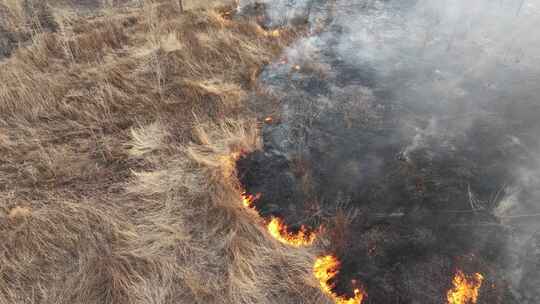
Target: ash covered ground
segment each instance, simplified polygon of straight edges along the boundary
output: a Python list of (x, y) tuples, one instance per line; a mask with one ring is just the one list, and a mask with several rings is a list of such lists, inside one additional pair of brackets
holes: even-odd
[[(353, 281), (360, 281), (369, 295), (366, 303), (444, 303), (456, 269), (469, 273), (480, 272), (485, 277), (477, 303), (540, 303), (540, 171), (539, 164), (540, 124), (539, 75), (540, 36), (533, 31), (540, 22), (540, 3), (533, 1), (418, 1), (276, 1), (262, 6), (268, 28), (290, 22), (309, 22), (311, 33), (287, 50), (279, 61), (268, 66), (259, 78), (265, 93), (253, 96), (253, 108), (274, 120), (263, 128), (264, 150), (248, 156), (239, 162), (241, 180), (248, 192), (262, 194), (257, 206), (263, 216), (280, 215), (293, 227), (302, 224), (333, 227), (334, 233), (326, 247), (342, 260), (342, 269), (336, 283), (336, 291), (351, 296)], [(334, 220), (342, 214), (346, 215), (344, 228), (337, 227)], [(242, 8), (251, 9), (254, 4), (245, 2)]]

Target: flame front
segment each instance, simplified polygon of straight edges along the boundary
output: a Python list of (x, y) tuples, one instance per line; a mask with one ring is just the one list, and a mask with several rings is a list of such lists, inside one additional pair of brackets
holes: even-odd
[(260, 193), (256, 194), (257, 195), (252, 195), (245, 192), (243, 193), (242, 194), (242, 202), (245, 208), (253, 208), (254, 206), (255, 201), (259, 199), (261, 195)]
[(283, 243), (296, 247), (306, 246), (310, 245), (315, 241), (316, 237), (316, 232), (310, 230), (303, 225), (301, 226), (300, 230), (296, 233), (289, 232), (287, 225), (283, 221), (282, 219), (273, 216), (267, 226), (269, 233), (277, 240)]
[(335, 285), (332, 281), (337, 275), (339, 273), (340, 263), (336, 257), (332, 255), (328, 255), (317, 258), (314, 264), (313, 271), (315, 276), (319, 281), (321, 290), (327, 294), (333, 299), (336, 304), (361, 304), (364, 298), (367, 294), (363, 291), (357, 287), (354, 291), (355, 296), (353, 298), (349, 298), (342, 296), (337, 295), (333, 290)]
[(453, 283), (454, 287), (448, 291), (447, 296), (447, 300), (448, 304), (476, 304), (478, 297), (480, 288), (482, 284), (484, 278), (480, 273), (476, 273), (473, 275), (468, 276), (464, 274), (460, 269), (454, 276)]

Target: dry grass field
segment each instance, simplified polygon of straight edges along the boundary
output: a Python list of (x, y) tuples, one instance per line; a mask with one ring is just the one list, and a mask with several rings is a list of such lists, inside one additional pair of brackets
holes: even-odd
[(241, 207), (240, 191), (235, 173), (234, 154), (258, 148), (260, 140), (253, 114), (245, 108), (245, 99), (254, 88), (257, 74), (261, 67), (275, 58), (296, 34), (285, 28), (281, 36), (270, 35), (251, 19), (231, 20), (224, 13), (232, 7), (180, 11), (178, 1), (90, 2), (0, 0), (0, 46), (6, 57), (0, 61), (0, 258), (0, 303), (66, 303), (127, 303), (326, 303), (312, 272), (314, 253), (307, 249), (288, 249), (270, 237), (253, 212)]

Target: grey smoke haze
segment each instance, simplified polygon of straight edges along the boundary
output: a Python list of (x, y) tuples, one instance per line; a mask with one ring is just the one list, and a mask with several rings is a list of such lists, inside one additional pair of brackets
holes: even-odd
[[(418, 150), (434, 159), (441, 153), (451, 154), (459, 148), (476, 156), (499, 155), (505, 162), (504, 183), (492, 186), (495, 190), (491, 198), (482, 198), (485, 204), (495, 203), (492, 213), (512, 232), (512, 239), (508, 241), (510, 272), (506, 274), (513, 285), (512, 289), (521, 304), (540, 304), (540, 178), (540, 31), (540, 0), (417, 0), (285, 1), (266, 1), (271, 26), (283, 24), (293, 18), (308, 17), (313, 28), (312, 35), (295, 43), (284, 54), (291, 65), (309, 66), (323, 74), (329, 87), (326, 93), (320, 93), (309, 106), (313, 108), (313, 116), (330, 115), (337, 111), (350, 111), (351, 107), (368, 107), (373, 104), (375, 116), (384, 113), (378, 100), (390, 101), (391, 106), (401, 108), (396, 134), (380, 141), (400, 143), (402, 156), (408, 160)], [(351, 187), (365, 177), (362, 172), (374, 172), (380, 169), (382, 160), (375, 154), (369, 154), (354, 163), (336, 161), (336, 179)], [(301, 90), (313, 92), (317, 85), (286, 92), (268, 76), (267, 85), (277, 96), (294, 95), (300, 100), (305, 97)], [(284, 121), (292, 124), (312, 111), (299, 111), (292, 102), (283, 106)], [(288, 66), (273, 66), (268, 74), (277, 74)], [(284, 143), (281, 148), (288, 151), (295, 143)], [(342, 78), (346, 78), (347, 86), (339, 86)], [(340, 75), (344, 70), (351, 71), (350, 75)], [(334, 69), (337, 60), (342, 69)], [(247, 5), (255, 1), (249, 0), (240, 4)], [(284, 129), (295, 129), (286, 123)], [(322, 22), (327, 30), (320, 31)]]
[[(363, 69), (368, 66), (375, 71), (378, 86), (393, 92), (398, 103), (430, 116), (426, 127), (418, 126), (415, 121), (403, 120), (405, 135), (412, 143), (404, 149), (406, 153), (418, 148), (427, 148), (426, 139), (437, 139), (442, 146), (450, 149), (447, 138), (461, 136), (479, 119), (496, 120), (492, 123), (502, 128), (491, 130), (506, 138), (506, 144), (514, 147), (521, 159), (507, 167), (518, 177), (510, 183), (507, 198), (500, 201), (496, 215), (515, 232), (508, 248), (513, 254), (514, 271), (509, 275), (518, 299), (530, 304), (539, 299), (540, 254), (538, 245), (540, 229), (540, 173), (537, 154), (540, 137), (540, 95), (540, 34), (536, 30), (540, 25), (540, 1), (437, 1), (421, 0), (407, 7), (393, 9), (394, 2), (370, 2), (362, 9), (345, 10), (335, 19), (348, 32), (338, 43), (339, 54), (347, 63)], [(500, 147), (483, 147), (495, 149)]]

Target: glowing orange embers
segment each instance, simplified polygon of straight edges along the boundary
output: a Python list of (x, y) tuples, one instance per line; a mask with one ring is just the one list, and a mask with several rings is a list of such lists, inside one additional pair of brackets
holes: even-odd
[(243, 193), (242, 194), (242, 202), (244, 206), (245, 207), (249, 208), (253, 208), (254, 206), (255, 201), (259, 199), (261, 195), (261, 193), (255, 194), (257, 195), (252, 195), (245, 192)]
[(478, 297), (480, 288), (482, 284), (484, 277), (480, 273), (476, 273), (472, 275), (466, 275), (460, 270), (458, 270), (454, 277), (453, 282), (454, 287), (448, 291), (447, 296), (447, 300), (448, 304), (476, 304)]
[(321, 290), (332, 298), (336, 304), (361, 304), (363, 300), (367, 295), (364, 291), (359, 288), (354, 289), (355, 296), (353, 298), (349, 298), (342, 296), (337, 295), (332, 289), (336, 286), (332, 281), (338, 274), (341, 265), (339, 261), (335, 256), (331, 255), (328, 255), (317, 258), (313, 267), (313, 271), (315, 276), (318, 280), (320, 284)]
[(272, 217), (270, 221), (267, 225), (267, 228), (270, 234), (277, 240), (282, 243), (295, 247), (309, 246), (315, 241), (316, 237), (316, 231), (310, 231), (306, 226), (302, 225), (297, 233), (290, 232), (287, 226), (282, 219), (276, 217)]

